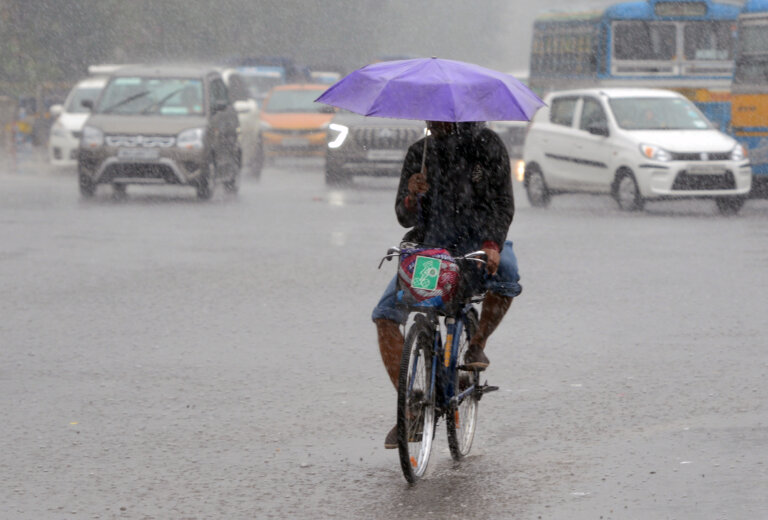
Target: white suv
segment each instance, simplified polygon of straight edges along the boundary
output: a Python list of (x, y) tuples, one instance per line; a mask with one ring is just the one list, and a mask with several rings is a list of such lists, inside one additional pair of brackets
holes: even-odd
[(533, 206), (547, 206), (553, 194), (573, 192), (602, 193), (613, 195), (622, 210), (640, 210), (646, 200), (673, 198), (714, 198), (722, 214), (738, 213), (751, 187), (751, 169), (743, 148), (732, 138), (718, 131), (687, 98), (675, 92), (657, 89), (594, 88), (553, 92), (544, 98), (547, 105), (539, 110), (531, 122), (524, 146), (525, 176), (524, 182), (529, 200)]

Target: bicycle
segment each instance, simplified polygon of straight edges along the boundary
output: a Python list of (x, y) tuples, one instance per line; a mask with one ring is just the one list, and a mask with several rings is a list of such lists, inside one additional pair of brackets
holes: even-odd
[[(453, 459), (458, 462), (470, 452), (476, 428), (479, 402), (483, 395), (499, 388), (480, 383), (480, 371), (458, 364), (478, 327), (478, 314), (474, 304), (482, 302), (484, 295), (469, 290), (477, 285), (466, 278), (468, 269), (459, 267), (469, 261), (485, 265), (484, 251), (477, 251), (453, 259), (459, 269), (457, 296), (447, 303), (440, 295), (419, 301), (409, 299), (406, 289), (398, 289), (397, 300), (415, 316), (406, 334), (400, 367), (397, 402), (397, 433), (400, 464), (406, 480), (412, 484), (423, 476), (427, 468), (439, 419), (445, 416), (449, 449)], [(418, 254), (419, 249), (401, 249), (393, 246), (382, 259), (379, 268), (384, 261), (407, 254)], [(424, 277), (414, 274), (413, 279), (422, 283)], [(434, 275), (434, 264), (426, 267)]]

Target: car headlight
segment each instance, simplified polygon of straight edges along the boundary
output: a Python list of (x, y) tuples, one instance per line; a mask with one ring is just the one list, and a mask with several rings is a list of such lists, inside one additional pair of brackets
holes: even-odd
[(194, 128), (192, 129), (186, 130), (178, 134), (177, 139), (177, 147), (188, 149), (202, 149), (204, 146), (205, 128)]
[(98, 147), (103, 145), (104, 141), (104, 135), (102, 131), (97, 128), (89, 126), (85, 126), (83, 129), (82, 136), (81, 146), (89, 148), (93, 148)]
[(661, 161), (670, 161), (672, 157), (670, 153), (662, 148), (655, 145), (645, 144), (641, 144), (640, 149), (641, 153), (646, 157), (650, 159)]
[(742, 145), (738, 144), (733, 148), (730, 154), (730, 159), (734, 161), (742, 161), (747, 157), (747, 153), (745, 149)]
[(332, 123), (328, 127), (329, 132), (328, 135), (328, 147), (334, 149), (339, 148), (343, 144), (347, 137), (349, 132), (349, 127), (340, 124)]

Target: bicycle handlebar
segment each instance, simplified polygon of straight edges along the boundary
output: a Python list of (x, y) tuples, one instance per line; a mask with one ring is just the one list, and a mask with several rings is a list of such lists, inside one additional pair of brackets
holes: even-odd
[[(487, 264), (487, 254), (482, 250), (478, 250), (459, 257), (455, 257), (455, 260), (459, 261), (464, 260), (469, 260), (477, 262), (484, 265)], [(378, 269), (381, 268), (385, 260), (389, 261), (393, 258), (402, 254), (402, 250), (398, 247), (392, 246), (388, 250), (386, 255), (381, 260)]]

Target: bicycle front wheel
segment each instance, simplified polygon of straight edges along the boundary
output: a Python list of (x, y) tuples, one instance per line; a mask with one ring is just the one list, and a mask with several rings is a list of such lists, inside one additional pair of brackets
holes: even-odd
[(406, 336), (400, 368), (397, 405), (397, 427), (399, 456), (402, 470), (407, 481), (412, 483), (418, 480), (426, 471), (433, 444), (435, 423), (435, 395), (431, 387), (433, 364), (432, 344), (434, 340), (434, 331), (426, 319), (419, 314)]
[[(453, 459), (457, 461), (466, 456), (470, 451), (474, 437), (477, 421), (479, 392), (475, 390), (467, 394), (458, 402), (452, 402), (446, 417), (447, 432), (449, 448)], [(453, 375), (454, 377), (453, 385), (455, 397), (473, 387), (477, 389), (480, 384), (479, 372), (475, 370), (461, 370), (457, 368)], [(467, 313), (457, 354), (458, 363), (461, 364), (464, 354), (468, 347), (472, 336), (477, 331), (478, 321), (477, 312), (473, 309)]]

